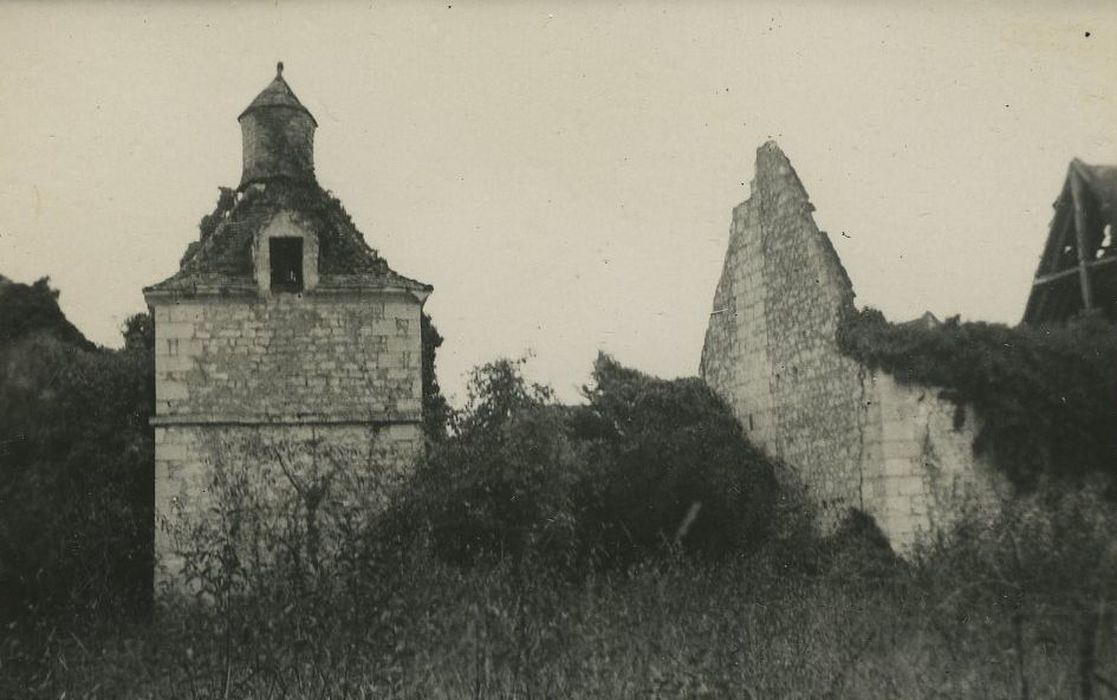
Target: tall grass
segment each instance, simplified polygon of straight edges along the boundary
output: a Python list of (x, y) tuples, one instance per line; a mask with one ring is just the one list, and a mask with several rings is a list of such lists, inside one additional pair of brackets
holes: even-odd
[[(1044, 503), (1038, 498), (1011, 507), (999, 523), (929, 545), (920, 561), (901, 563), (863, 538), (845, 534), (826, 542), (777, 542), (760, 552), (711, 564), (676, 554), (621, 570), (593, 572), (583, 577), (525, 559), (481, 562), (466, 569), (442, 562), (420, 545), (397, 554), (375, 582), (376, 595), (354, 602), (341, 593), (325, 600), (241, 600), (236, 616), (182, 599), (165, 598), (153, 625), (119, 625), (110, 619), (87, 629), (39, 630), (36, 637), (11, 628), (0, 649), (5, 681), (0, 696), (224, 698), (339, 697), (445, 698), (490, 697), (1107, 697), (1115, 664), (1113, 596), (1112, 506), (1080, 492)], [(1093, 640), (1089, 685), (1083, 683), (1084, 639)], [(1050, 547), (1041, 532), (1062, 538), (1063, 547)], [(1011, 541), (1014, 535), (1036, 542), (1032, 548)]]

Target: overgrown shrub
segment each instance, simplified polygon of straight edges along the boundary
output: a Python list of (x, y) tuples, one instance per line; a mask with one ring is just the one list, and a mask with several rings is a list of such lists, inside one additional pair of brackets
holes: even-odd
[(584, 463), (566, 432), (563, 409), (555, 403), (550, 388), (525, 381), (520, 372), (523, 361), (498, 360), (474, 369), (468, 384), (466, 406), (450, 414), (451, 435), (445, 440), (431, 445), (426, 459), (419, 467), (406, 501), (396, 516), (426, 528), (435, 552), (444, 558), (461, 563), (472, 561), (480, 556), (520, 558), (545, 552), (556, 559), (570, 556), (575, 548), (575, 503), (571, 501), (573, 485), (578, 481)]
[(920, 324), (891, 324), (874, 308), (848, 314), (839, 328), (838, 341), (843, 351), (870, 367), (887, 370), (901, 382), (918, 382), (942, 388), (945, 397), (975, 406), (984, 421), (974, 449), (992, 453), (994, 460), (1018, 486), (1033, 487), (1043, 474), (1076, 479), (1095, 471), (1117, 477), (1117, 326), (1092, 317), (1055, 329), (1006, 326), (986, 323), (960, 323), (956, 317), (933, 329)]
[(698, 377), (667, 381), (624, 367), (603, 353), (595, 361), (592, 385), (585, 390), (588, 405), (571, 409), (573, 433), (583, 447), (587, 464), (578, 493), (584, 505), (580, 523), (584, 539), (611, 556), (630, 561), (638, 559), (667, 544), (712, 556), (744, 551), (762, 542), (770, 532), (779, 495), (773, 465), (749, 443), (727, 405)]
[[(980, 697), (984, 698), (1083, 697), (1082, 668), (1092, 669), (1093, 697), (1102, 698), (1111, 679), (1113, 618), (1095, 627), (1094, 662), (1084, 665), (1081, 610), (1072, 602), (1093, 589), (1066, 575), (1063, 594), (1049, 597), (1052, 569), (1091, 558), (1055, 549), (1006, 568), (1015, 557), (1009, 532), (1027, 539), (1065, 517), (1098, 521), (1096, 527), (1074, 529), (1090, 542), (1109, 542), (1103, 498), (1080, 492), (1056, 508), (1041, 497), (1029, 503), (1037, 527), (1017, 532), (1014, 519), (975, 521), (984, 533), (964, 557), (933, 549), (924, 560), (878, 573), (854, 560), (809, 571), (791, 568), (766, 552), (711, 561), (695, 557), (667, 556), (574, 579), (548, 567), (521, 568), (509, 559), (465, 568), (445, 563), (418, 547), (367, 586), (387, 593), (358, 607), (341, 596), (312, 615), (307, 604), (247, 601), (236, 615), (252, 613), (251, 623), (231, 625), (211, 608), (183, 606), (166, 610), (159, 624), (142, 629), (112, 624), (98, 630), (55, 635), (43, 645), (41, 672), (17, 686), (2, 672), (4, 639), (0, 638), (0, 695), (223, 698), (334, 697), (850, 697), (863, 698)], [(858, 545), (825, 543), (856, 559)], [(1095, 576), (1098, 567), (1071, 568)], [(849, 537), (869, 524), (851, 524)]]

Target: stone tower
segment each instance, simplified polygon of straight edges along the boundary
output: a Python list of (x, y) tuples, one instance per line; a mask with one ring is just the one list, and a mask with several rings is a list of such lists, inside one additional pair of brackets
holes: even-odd
[(183, 525), (210, 512), (215, 472), (239, 466), (263, 480), (277, 477), (264, 473), (275, 460), (318, 470), (327, 461), (376, 486), (383, 500), (407, 472), (421, 448), (421, 312), (432, 287), (395, 273), (362, 236), (338, 201), (316, 183), (313, 159), (314, 118), (289, 87), (279, 64), (276, 76), (239, 117), (243, 135), (243, 173), (237, 190), (222, 188), (216, 211), (202, 219), (200, 239), (189, 246), (175, 275), (143, 290), (155, 321), (155, 470), (156, 582), (174, 582), (182, 567)]
[[(700, 363), (700, 376), (730, 405), (750, 440), (796, 473), (820, 514), (822, 530), (830, 530), (851, 507), (872, 515), (898, 551), (907, 552), (920, 536), (949, 524), (960, 508), (974, 500), (991, 501), (999, 484), (993, 467), (971, 449), (982, 419), (970, 409), (953, 404), (938, 388), (898, 382), (885, 371), (871, 370), (841, 352), (836, 339), (843, 313), (854, 309), (854, 288), (827, 235), (816, 227), (812, 213), (814, 209), (794, 168), (774, 141), (758, 148), (750, 198), (734, 208), (724, 268), (716, 289)], [(915, 322), (935, 323), (933, 317)]]

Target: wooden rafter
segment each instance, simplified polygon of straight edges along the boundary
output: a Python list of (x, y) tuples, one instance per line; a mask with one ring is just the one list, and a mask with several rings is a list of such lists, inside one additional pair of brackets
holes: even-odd
[(1036, 277), (1033, 283), (1033, 287), (1040, 287), (1073, 275), (1080, 275), (1083, 267), (1085, 267), (1088, 273), (1093, 271), (1100, 267), (1117, 263), (1117, 257), (1108, 257), (1081, 263), (1077, 266), (1053, 273)]
[(1082, 188), (1082, 177), (1076, 168), (1072, 167), (1070, 173), (1072, 195), (1074, 211), (1075, 230), (1080, 288), (1084, 310), (1088, 311), (1093, 308), (1093, 302), (1088, 263), (1086, 248), (1086, 227)]

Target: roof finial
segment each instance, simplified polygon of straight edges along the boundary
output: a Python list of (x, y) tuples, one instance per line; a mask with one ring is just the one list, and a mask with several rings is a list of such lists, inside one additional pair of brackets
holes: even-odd
[(282, 61), (278, 61), (276, 67), (277, 73), (277, 77), (282, 78), (282, 74), (284, 69), (284, 65)]

